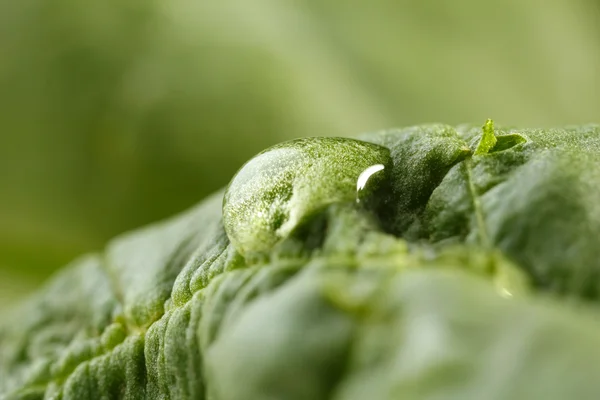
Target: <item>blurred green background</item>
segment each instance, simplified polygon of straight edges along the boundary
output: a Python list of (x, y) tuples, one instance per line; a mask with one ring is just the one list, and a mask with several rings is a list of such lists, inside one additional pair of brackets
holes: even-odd
[(429, 122), (482, 122), (490, 116), (500, 123), (539, 126), (600, 122), (600, 3), (594, 0), (416, 1), (369, 0), (212, 0), (0, 0), (0, 304), (6, 305), (33, 289), (56, 269), (80, 253), (101, 249), (111, 236), (186, 209), (226, 183), (240, 165), (259, 150), (278, 141), (306, 135), (351, 135), (387, 127)]

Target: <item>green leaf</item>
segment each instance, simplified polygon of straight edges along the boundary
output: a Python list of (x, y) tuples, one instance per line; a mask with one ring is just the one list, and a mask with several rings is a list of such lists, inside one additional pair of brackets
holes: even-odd
[(505, 299), (496, 294), (486, 282), (458, 271), (440, 270), (407, 271), (404, 275), (385, 271), (350, 271), (343, 265), (317, 270), (307, 269), (279, 290), (252, 303), (242, 313), (227, 324), (223, 333), (207, 353), (208, 379), (211, 384), (212, 398), (233, 400), (250, 398), (321, 399), (425, 399), (444, 398), (462, 400), (489, 398), (534, 399), (595, 398), (600, 388), (595, 369), (600, 358), (597, 318), (573, 311), (560, 304), (529, 299)]
[(494, 128), (494, 124), (492, 120), (488, 119), (483, 127), (483, 133), (480, 140), (478, 145), (473, 155), (479, 155), (486, 154), (492, 150), (497, 143), (497, 139), (495, 135)]
[[(189, 211), (171, 219), (114, 239), (101, 254), (86, 256), (70, 264), (34, 296), (0, 319), (0, 397), (10, 399), (268, 399), (480, 399), (484, 398), (537, 399), (595, 399), (600, 388), (595, 367), (600, 363), (600, 322), (598, 318), (600, 255), (596, 241), (600, 234), (600, 127), (595, 125), (546, 130), (493, 127), (487, 123), (482, 140), (479, 126), (429, 125), (364, 134), (360, 140), (311, 138), (279, 145), (262, 153), (243, 167), (225, 192), (217, 192)], [(472, 152), (473, 144), (487, 140), (485, 153)]]

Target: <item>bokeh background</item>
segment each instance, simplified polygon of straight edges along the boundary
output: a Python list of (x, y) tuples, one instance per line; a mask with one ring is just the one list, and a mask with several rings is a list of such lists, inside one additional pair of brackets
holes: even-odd
[(593, 0), (505, 0), (499, 3), (476, 0), (374, 0), (364, 1), (342, 0), (0, 0), (0, 307), (6, 306), (36, 287), (55, 270), (79, 254), (102, 249), (109, 237), (183, 210), (225, 184), (244, 161), (266, 146), (295, 137), (320, 135), (347, 136), (388, 127), (430, 122), (483, 122), (488, 116), (505, 125), (545, 126), (600, 122), (600, 2)]

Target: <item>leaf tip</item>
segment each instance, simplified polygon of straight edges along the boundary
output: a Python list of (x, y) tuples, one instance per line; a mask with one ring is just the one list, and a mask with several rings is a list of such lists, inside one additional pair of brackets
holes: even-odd
[(492, 119), (488, 119), (485, 123), (482, 128), (482, 135), (478, 145), (473, 155), (479, 155), (486, 154), (496, 145), (497, 141), (494, 131), (494, 123)]

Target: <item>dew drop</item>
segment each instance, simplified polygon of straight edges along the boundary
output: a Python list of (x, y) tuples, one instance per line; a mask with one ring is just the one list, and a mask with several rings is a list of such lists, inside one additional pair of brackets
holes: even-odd
[(351, 202), (358, 198), (357, 191), (362, 201), (371, 198), (370, 194), (377, 190), (382, 180), (372, 176), (391, 164), (390, 150), (380, 145), (353, 139), (341, 138), (303, 138), (282, 143), (264, 151), (246, 163), (233, 178), (226, 190), (223, 201), (223, 222), (226, 233), (236, 250), (246, 258), (263, 257), (278, 243), (292, 235), (305, 224), (310, 223), (313, 217), (330, 205), (337, 203)]

